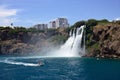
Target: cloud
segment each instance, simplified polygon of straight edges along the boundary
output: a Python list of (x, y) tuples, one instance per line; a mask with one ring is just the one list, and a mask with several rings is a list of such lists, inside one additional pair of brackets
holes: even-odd
[(4, 5), (0, 6), (0, 25), (2, 26), (6, 26), (10, 25), (11, 22), (15, 22), (16, 18), (15, 20), (15, 17), (17, 14), (19, 10), (17, 9), (11, 9), (6, 7), (8, 6), (2, 6)]

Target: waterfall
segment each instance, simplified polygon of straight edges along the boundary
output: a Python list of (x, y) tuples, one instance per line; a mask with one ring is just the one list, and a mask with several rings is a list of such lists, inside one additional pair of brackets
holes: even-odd
[(71, 33), (69, 34), (70, 36), (67, 41), (66, 41), (64, 45), (62, 45), (60, 49), (56, 51), (51, 54), (50, 55), (50, 56), (55, 57), (79, 57), (83, 55), (84, 53), (85, 55), (85, 40), (84, 27), (86, 26), (82, 26), (79, 28), (77, 28), (69, 32)]

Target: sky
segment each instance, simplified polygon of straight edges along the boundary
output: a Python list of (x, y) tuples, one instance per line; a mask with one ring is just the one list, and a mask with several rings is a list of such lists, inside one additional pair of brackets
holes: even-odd
[(57, 18), (63, 17), (67, 18), (70, 25), (72, 25), (76, 22), (81, 20), (96, 19), (100, 20), (101, 19), (106, 19), (111, 20), (120, 19), (120, 0), (0, 0), (0, 26), (9, 26), (12, 22), (14, 25), (15, 26), (19, 26), (30, 27), (36, 24), (43, 23), (48, 23), (52, 20), (54, 20)]

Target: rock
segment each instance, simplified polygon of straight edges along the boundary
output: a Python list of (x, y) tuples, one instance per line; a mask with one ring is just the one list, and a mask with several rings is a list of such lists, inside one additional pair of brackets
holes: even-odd
[[(57, 45), (59, 44), (58, 41), (61, 42), (63, 42), (63, 39), (66, 40), (64, 39), (66, 38), (60, 39), (63, 37), (60, 36), (66, 36), (64, 37), (68, 36), (68, 32), (67, 34), (66, 29), (50, 29), (46, 31), (38, 31), (34, 32), (33, 30), (33, 32), (28, 30), (29, 29), (22, 29), (22, 30), (19, 28), (13, 29), (5, 28), (1, 28), (0, 31), (0, 54), (7, 54), (14, 55), (12, 54), (19, 55), (27, 55), (32, 53), (33, 54), (41, 53), (42, 51), (42, 53), (45, 52), (50, 51), (50, 49), (54, 47), (56, 48), (56, 43), (58, 43)], [(55, 39), (53, 40), (50, 38), (55, 37)], [(57, 38), (61, 38), (59, 39)]]
[(91, 53), (96, 54), (98, 54), (98, 55), (95, 56), (98, 57), (104, 57), (102, 58), (106, 57), (110, 57), (117, 58), (115, 57), (120, 56), (120, 25), (111, 25), (107, 26), (96, 26), (93, 30), (92, 41), (93, 41), (97, 42), (99, 46), (98, 50), (99, 50), (101, 55), (99, 55), (99, 53), (96, 53), (96, 51), (94, 48)]
[(20, 43), (19, 41), (15, 40), (8, 40), (6, 41), (2, 41), (1, 48), (1, 53), (4, 54), (18, 54), (18, 53), (22, 54), (26, 54), (31, 53), (34, 48), (34, 46), (26, 44), (27, 43)]

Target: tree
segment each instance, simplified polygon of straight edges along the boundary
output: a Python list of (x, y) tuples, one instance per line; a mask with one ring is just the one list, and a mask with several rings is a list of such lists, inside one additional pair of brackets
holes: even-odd
[(81, 25), (85, 25), (86, 21), (82, 21), (84, 20), (76, 22), (73, 26), (77, 28), (78, 27), (83, 26)]
[(90, 27), (91, 26), (96, 26), (98, 22), (96, 21), (98, 20), (93, 19), (89, 19), (86, 24), (86, 26)]
[(109, 22), (107, 19), (103, 19), (98, 21), (101, 22), (105, 23)]

